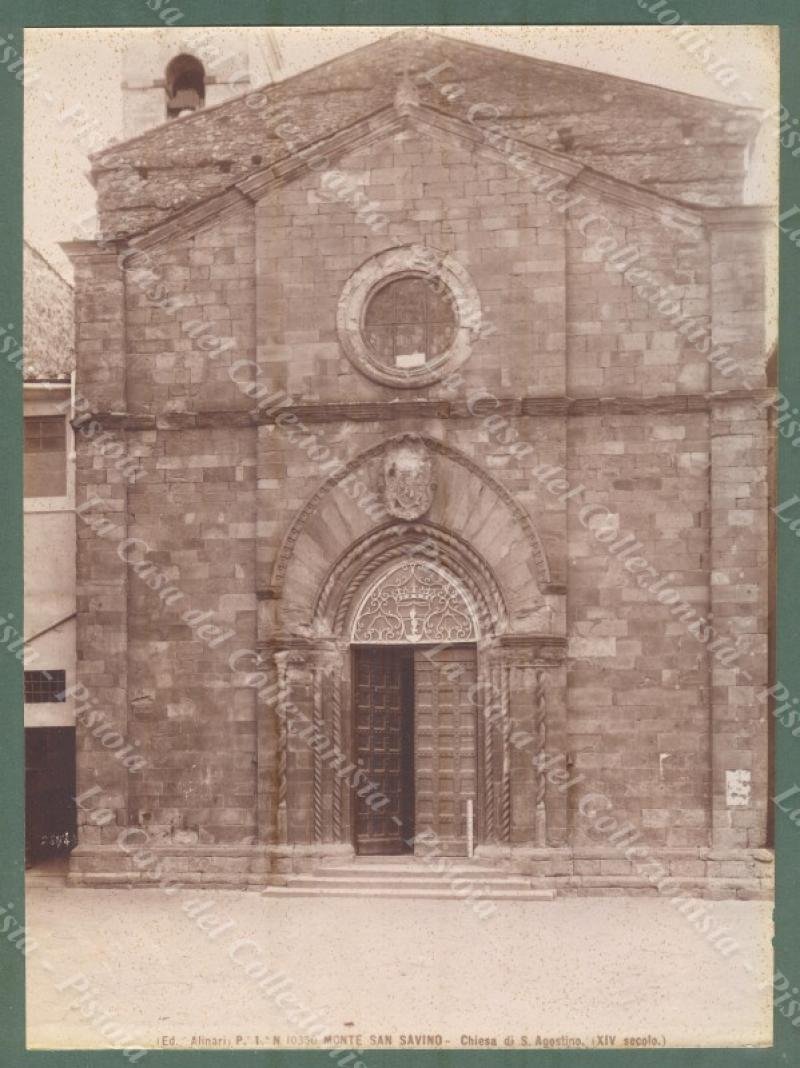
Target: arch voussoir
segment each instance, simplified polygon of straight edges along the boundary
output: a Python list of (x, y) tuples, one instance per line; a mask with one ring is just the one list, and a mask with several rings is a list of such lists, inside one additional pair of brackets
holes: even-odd
[(504, 632), (508, 624), (508, 612), (505, 599), (485, 559), (458, 536), (431, 523), (400, 523), (387, 523), (355, 542), (332, 565), (315, 603), (309, 624), (317, 634), (324, 633), (339, 637), (345, 634), (359, 597), (381, 572), (403, 560), (424, 562), (442, 568), (451, 575), (465, 591), (474, 607), (479, 628), (482, 636)]

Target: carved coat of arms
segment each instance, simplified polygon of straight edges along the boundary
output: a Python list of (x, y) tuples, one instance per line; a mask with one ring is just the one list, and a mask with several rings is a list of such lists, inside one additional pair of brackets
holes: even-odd
[(384, 456), (382, 478), (382, 487), (385, 506), (390, 515), (407, 520), (414, 520), (425, 514), (432, 505), (436, 487), (433, 460), (423, 440), (415, 435), (407, 435), (387, 448)]

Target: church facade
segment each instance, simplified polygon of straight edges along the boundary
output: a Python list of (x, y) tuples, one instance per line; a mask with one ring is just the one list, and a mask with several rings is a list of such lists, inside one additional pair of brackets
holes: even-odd
[(700, 894), (751, 896), (769, 893), (769, 418), (766, 251), (771, 209), (743, 204), (742, 190), (759, 116), (748, 110), (430, 35), (403, 32), (292, 78), (168, 121), (92, 157), (102, 235), (65, 245), (75, 265), (78, 399), (105, 434), (103, 449), (77, 434), (78, 842), (69, 877), (77, 885), (150, 885), (159, 881), (261, 887), (353, 857), (443, 855), (528, 875), (532, 885), (567, 893), (664, 893), (667, 885)]

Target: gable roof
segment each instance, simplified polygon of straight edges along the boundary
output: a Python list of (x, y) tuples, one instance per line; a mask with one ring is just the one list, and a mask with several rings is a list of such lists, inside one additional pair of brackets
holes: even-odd
[(563, 154), (602, 173), (686, 204), (724, 206), (741, 202), (745, 152), (759, 125), (756, 111), (596, 72), (499, 50), (432, 33), (413, 30), (396, 33), (292, 77), (169, 122), (93, 155), (92, 176), (98, 191), (98, 212), (104, 233), (119, 236), (141, 232), (297, 153), (298, 149), (324, 140), (391, 106), (404, 71), (409, 73), (421, 105), (471, 124), (478, 130), (499, 129), (517, 142)]

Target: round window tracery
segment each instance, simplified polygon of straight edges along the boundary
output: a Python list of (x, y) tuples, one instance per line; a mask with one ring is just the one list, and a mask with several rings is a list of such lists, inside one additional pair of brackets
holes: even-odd
[(404, 388), (425, 386), (439, 380), (464, 362), (470, 355), (473, 338), (478, 334), (481, 322), (480, 300), (467, 272), (453, 256), (425, 246), (411, 245), (386, 250), (362, 264), (347, 281), (340, 299), (337, 314), (337, 325), (342, 349), (358, 370), (379, 383)]
[(393, 279), (377, 287), (367, 300), (364, 316), (364, 334), (366, 342), (376, 359), (384, 366), (394, 369), (412, 369), (424, 366), (432, 360), (445, 354), (453, 343), (458, 328), (452, 295), (445, 286), (433, 284), (422, 276), (409, 275)]

